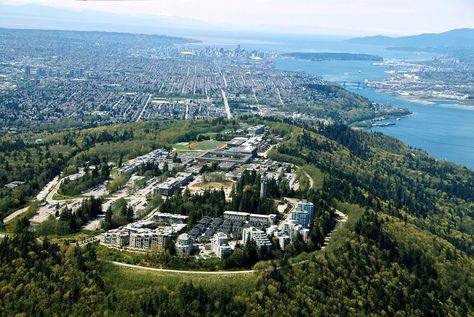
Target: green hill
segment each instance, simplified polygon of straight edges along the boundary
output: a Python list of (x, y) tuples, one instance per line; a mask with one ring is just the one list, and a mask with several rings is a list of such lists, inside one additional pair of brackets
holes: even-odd
[[(269, 154), (271, 158), (314, 166), (325, 176), (321, 189), (336, 208), (347, 214), (349, 218), (345, 226), (335, 232), (326, 249), (300, 255), (297, 259), (288, 258), (257, 264), (260, 271), (253, 276), (236, 279), (209, 277), (209, 284), (192, 278), (158, 275), (147, 278), (142, 273), (113, 268), (98, 261), (93, 247), (53, 246), (48, 241), (38, 242), (24, 222), (19, 222), (13, 239), (0, 240), (0, 315), (131, 316), (323, 316), (469, 316), (474, 309), (474, 172), (445, 161), (437, 161), (424, 152), (409, 147), (394, 139), (380, 134), (354, 130), (342, 125), (311, 125), (278, 119), (266, 121), (254, 118), (246, 120), (252, 124), (261, 123), (270, 127), (270, 132), (283, 137), (283, 141)], [(191, 137), (208, 130), (233, 126), (236, 122), (170, 121), (121, 125), (78, 131), (63, 132), (47, 136), (54, 143), (68, 142), (74, 148), (63, 166), (67, 166), (96, 153), (119, 159), (116, 150), (135, 142), (139, 153), (143, 146), (188, 141)], [(22, 152), (22, 144), (10, 149), (3, 144), (5, 153)], [(106, 132), (118, 139), (98, 138)], [(126, 134), (127, 141), (119, 140), (126, 131), (133, 131), (133, 135)], [(38, 161), (51, 159), (45, 154)]]

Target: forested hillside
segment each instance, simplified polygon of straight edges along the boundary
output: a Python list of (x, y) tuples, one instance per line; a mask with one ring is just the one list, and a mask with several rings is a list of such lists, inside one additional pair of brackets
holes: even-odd
[(379, 134), (353, 130), (345, 126), (333, 125), (331, 126), (307, 127), (311, 131), (301, 129), (293, 130), (286, 141), (280, 145), (273, 155), (282, 159), (289, 156), (300, 159), (319, 168), (327, 173), (326, 188), (331, 190), (338, 199), (348, 201), (395, 216), (443, 238), (470, 255), (474, 255), (474, 221), (474, 172), (445, 161), (437, 161), (424, 152), (413, 149), (392, 138)]
[[(474, 172), (445, 161), (436, 161), (424, 152), (410, 148), (396, 140), (379, 134), (357, 131), (341, 125), (321, 126), (288, 121), (248, 119), (251, 124), (260, 123), (270, 126), (270, 133), (284, 138), (269, 154), (272, 159), (311, 166), (320, 170), (324, 176), (321, 189), (323, 200), (348, 215), (348, 222), (335, 232), (326, 249), (256, 264), (257, 273), (239, 278), (231, 276), (205, 277), (205, 281), (190, 277), (182, 277), (172, 281), (164, 275), (151, 275), (144, 278), (139, 272), (115, 267), (98, 260), (93, 247), (81, 248), (68, 245), (57, 246), (47, 241), (38, 241), (25, 221), (19, 222), (13, 237), (0, 240), (0, 315), (48, 316), (53, 315), (104, 316), (308, 316), (361, 316), (374, 315), (397, 316), (471, 316), (474, 309)], [(177, 132), (176, 123), (154, 122), (61, 133), (48, 136), (51, 140), (73, 147), (81, 147), (81, 152), (73, 155), (61, 165), (67, 170), (95, 155), (113, 160), (120, 160), (122, 147), (134, 144), (137, 153), (143, 153), (156, 144), (164, 146), (196, 135), (216, 126), (232, 126), (235, 122), (197, 122), (193, 128), (187, 123), (180, 123), (181, 130)], [(84, 141), (100, 133), (122, 136), (132, 132), (134, 142), (118, 141), (91, 142), (84, 148)], [(1, 154), (10, 160), (13, 150)], [(168, 208), (172, 208), (177, 201), (170, 200)], [(190, 202), (186, 210), (193, 208)]]

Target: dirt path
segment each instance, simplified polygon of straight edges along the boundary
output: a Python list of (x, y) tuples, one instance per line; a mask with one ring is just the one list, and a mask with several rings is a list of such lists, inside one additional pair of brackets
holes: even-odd
[(314, 186), (314, 181), (310, 175), (307, 171), (303, 170), (304, 173), (308, 179), (309, 180), (310, 188), (311, 190)]
[(181, 270), (163, 269), (134, 265), (113, 261), (107, 261), (107, 262), (117, 266), (125, 267), (135, 269), (151, 271), (156, 272), (175, 273), (184, 274), (192, 274), (215, 275), (226, 275), (247, 274), (251, 274), (255, 272), (255, 270), (235, 271), (193, 271)]

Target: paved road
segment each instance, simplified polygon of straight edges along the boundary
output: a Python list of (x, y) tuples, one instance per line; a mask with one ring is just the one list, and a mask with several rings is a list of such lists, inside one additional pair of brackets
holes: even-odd
[(228, 102), (225, 92), (222, 88), (221, 91), (225, 108), (225, 110), (227, 114), (227, 119), (231, 119), (233, 118), (231, 110), (229, 105)]
[(141, 119), (145, 111), (151, 100), (152, 96), (152, 94), (149, 94), (148, 98), (139, 115), (136, 121), (137, 122), (139, 122)]
[(30, 206), (27, 206), (12, 213), (6, 217), (5, 216), (4, 220), (3, 220), (5, 224), (8, 223), (25, 212), (26, 212), (29, 207)]
[[(57, 176), (52, 180), (37, 194), (36, 199), (39, 201), (41, 201), (47, 197), (53, 190), (58, 184), (59, 180), (59, 176)], [(29, 207), (30, 206), (28, 206), (14, 212), (9, 215), (4, 219), (4, 223), (7, 223), (11, 221), (22, 214), (26, 212)]]

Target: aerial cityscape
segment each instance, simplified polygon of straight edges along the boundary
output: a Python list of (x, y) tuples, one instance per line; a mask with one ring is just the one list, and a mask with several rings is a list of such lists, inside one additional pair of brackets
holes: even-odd
[[(450, 5), (441, 2), (397, 0), (386, 4), (371, 0), (356, 5), (348, 0), (322, 1), (230, 1), (225, 4), (211, 0), (162, 2), (125, 0), (92, 1), (3, 0), (0, 4), (0, 287), (0, 316), (471, 316), (474, 309), (474, 6), (467, 0), (456, 0)], [(423, 10), (424, 16), (413, 20), (412, 13)]]
[[(234, 115), (244, 113), (268, 116), (274, 115), (304, 117), (311, 119), (338, 121), (348, 123), (408, 114), (407, 110), (384, 106), (354, 95), (350, 103), (343, 101), (343, 90), (303, 72), (286, 72), (276, 69), (272, 60), (277, 53), (242, 49), (238, 46), (232, 49), (209, 47), (186, 47), (187, 40), (156, 36), (135, 36), (124, 34), (113, 34), (110, 39), (103, 33), (60, 32), (52, 44), (50, 38), (54, 31), (2, 30), (2, 45), (5, 60), (2, 64), (1, 98), (2, 102), (2, 129), (14, 132), (20, 127), (43, 125), (60, 125), (64, 120), (87, 123), (135, 122), (152, 119), (198, 119), (223, 117), (231, 120)], [(50, 45), (48, 51), (32, 54), (46, 44)], [(141, 47), (148, 38), (156, 45)], [(115, 38), (121, 42), (121, 47), (117, 48)], [(72, 43), (66, 40), (71, 38), (76, 40)]]

